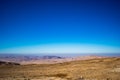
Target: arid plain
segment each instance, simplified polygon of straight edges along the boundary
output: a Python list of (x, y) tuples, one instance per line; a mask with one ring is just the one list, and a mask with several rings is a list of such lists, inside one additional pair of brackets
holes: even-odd
[(12, 63), (12, 62), (8, 64), (8, 62), (1, 63), (0, 68), (0, 80), (120, 80), (120, 57), (108, 57), (98, 58), (94, 56), (94, 58), (86, 59), (82, 60), (76, 59), (77, 60), (72, 60), (64, 62), (61, 62), (49, 64), (18, 64)]

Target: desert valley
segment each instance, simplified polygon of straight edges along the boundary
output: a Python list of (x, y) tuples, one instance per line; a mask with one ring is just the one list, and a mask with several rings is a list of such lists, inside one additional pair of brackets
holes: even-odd
[(97, 56), (93, 55), (87, 56), (67, 57), (51, 56), (2, 56), (4, 55), (0, 56), (0, 80), (120, 80), (119, 73), (120, 75), (120, 57), (113, 57)]

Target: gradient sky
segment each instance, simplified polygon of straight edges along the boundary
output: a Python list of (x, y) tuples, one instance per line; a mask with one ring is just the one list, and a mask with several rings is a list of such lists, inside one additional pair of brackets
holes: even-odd
[[(62, 51), (60, 52), (78, 52), (82, 49), (81, 53), (87, 50), (91, 52), (98, 52), (101, 50), (104, 52), (120, 52), (120, 4), (120, 0), (0, 0), (0, 52), (2, 53), (7, 52), (24, 53), (31, 49), (33, 50), (28, 52), (28, 53), (33, 52), (42, 52), (42, 51), (39, 50), (44, 47), (43, 51), (44, 53), (46, 49), (46, 52), (52, 51), (56, 53)], [(90, 50), (87, 49), (93, 48)], [(73, 50), (71, 51), (71, 49), (75, 49)], [(51, 48), (52, 45), (52, 50)], [(84, 46), (83, 48), (81, 47)]]

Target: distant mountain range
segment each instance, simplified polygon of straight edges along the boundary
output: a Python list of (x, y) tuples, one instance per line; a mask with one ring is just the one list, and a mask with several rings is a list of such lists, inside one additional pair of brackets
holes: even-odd
[(63, 57), (55, 56), (40, 56), (26, 55), (5, 55), (7, 54), (3, 55), (4, 54), (0, 55), (0, 60), (6, 60), (4, 61), (9, 60), (7, 61), (11, 60), (10, 61), (12, 60), (15, 61), (13, 60), (18, 61), (26, 61), (35, 60), (48, 59), (63, 59)]
[[(20, 54), (22, 55), (12, 54), (0, 54), (0, 61), (4, 61), (0, 63), (8, 62), (11, 62), (23, 64), (46, 64), (61, 63), (70, 61), (81, 60), (93, 59), (98, 58), (104, 58), (107, 56), (103, 56), (89, 55), (83, 56), (69, 57), (54, 56), (49, 55), (43, 56), (29, 55), (24, 55)], [(6, 63), (8, 64), (10, 63)]]

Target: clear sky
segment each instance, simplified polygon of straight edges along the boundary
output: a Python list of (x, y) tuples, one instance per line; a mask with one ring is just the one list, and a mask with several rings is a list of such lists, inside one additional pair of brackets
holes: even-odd
[(120, 52), (120, 4), (120, 0), (0, 0), (0, 52), (3, 53), (11, 53), (13, 52), (18, 53), (33, 52), (31, 53), (38, 52), (36, 53), (44, 52), (53, 53), (51, 52), (58, 53), (71, 52), (75, 53), (80, 52), (91, 52), (89, 53), (96, 52)]

